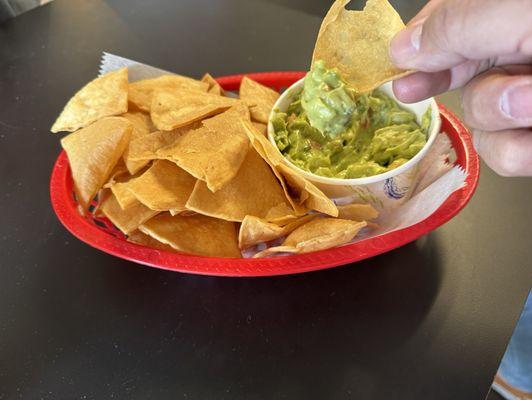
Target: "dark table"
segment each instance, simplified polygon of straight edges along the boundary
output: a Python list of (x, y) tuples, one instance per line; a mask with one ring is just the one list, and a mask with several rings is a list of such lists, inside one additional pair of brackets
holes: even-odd
[[(139, 0), (89, 1), (59, 0), (0, 25), (0, 343), (0, 399), (327, 399), (484, 399), (523, 305), (531, 283), (532, 237), (531, 213), (532, 181), (524, 179), (501, 179), (484, 168), (478, 192), (468, 207), (451, 222), (415, 243), (365, 262), (325, 271), (295, 276), (258, 279), (209, 278), (155, 270), (123, 261), (93, 249), (72, 237), (55, 218), (48, 200), (48, 179), (59, 148), (58, 138), (47, 130), (70, 95), (95, 75), (102, 50), (196, 77), (208, 70), (214, 75), (271, 70), (301, 70), (307, 68), (320, 18), (330, 2), (315, 0)], [(417, 1), (394, 2), (407, 18), (421, 6)], [(443, 99), (452, 106), (458, 104), (455, 93)]]

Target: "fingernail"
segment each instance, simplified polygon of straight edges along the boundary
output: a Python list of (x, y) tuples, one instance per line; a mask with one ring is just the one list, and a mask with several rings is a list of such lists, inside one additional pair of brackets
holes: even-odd
[(527, 83), (523, 85), (513, 87), (504, 93), (501, 99), (501, 107), (504, 113), (510, 117), (516, 119), (525, 119), (532, 118), (532, 84)]
[(419, 51), (421, 42), (421, 38), (423, 27), (423, 23), (419, 23), (398, 33), (392, 41), (390, 48), (390, 55), (394, 63), (398, 66), (408, 68), (408, 63), (416, 56)]

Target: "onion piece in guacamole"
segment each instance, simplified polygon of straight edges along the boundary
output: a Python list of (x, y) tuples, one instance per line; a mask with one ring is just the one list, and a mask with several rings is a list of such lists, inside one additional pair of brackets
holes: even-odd
[(359, 94), (345, 83), (335, 68), (327, 69), (322, 61), (316, 61), (305, 79), (303, 92), (298, 95), (285, 112), (277, 112), (272, 120), (276, 144), (285, 157), (295, 165), (305, 170), (324, 177), (351, 179), (373, 176), (396, 168), (414, 157), (426, 145), (431, 113), (430, 107), (423, 117), (421, 125), (417, 123), (415, 114), (402, 108), (392, 99), (379, 90), (366, 94)]

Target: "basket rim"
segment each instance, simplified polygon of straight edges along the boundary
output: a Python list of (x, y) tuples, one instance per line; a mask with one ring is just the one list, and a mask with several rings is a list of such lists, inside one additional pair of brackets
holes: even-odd
[[(72, 195), (72, 180), (68, 159), (65, 152), (61, 151), (54, 165), (50, 181), (50, 199), (55, 213), (67, 230), (77, 238), (91, 246), (114, 256), (148, 266), (173, 271), (205, 275), (243, 277), (251, 277), (295, 274), (335, 267), (360, 261), (395, 249), (413, 241), (446, 223), (460, 212), (472, 197), (478, 184), (480, 169), (479, 158), (475, 150), (468, 130), (457, 117), (443, 105), (439, 104), (442, 121), (442, 131), (447, 132), (457, 156), (457, 163), (467, 172), (464, 186), (451, 194), (437, 210), (426, 219), (409, 227), (343, 246), (311, 253), (255, 259), (206, 257), (165, 251), (146, 247), (116, 237), (94, 225), (78, 213), (77, 206)], [(247, 76), (265, 85), (279, 89), (287, 86), (304, 76), (304, 72), (291, 72), (267, 72), (224, 76), (216, 79), (225, 90), (236, 90), (242, 78)]]

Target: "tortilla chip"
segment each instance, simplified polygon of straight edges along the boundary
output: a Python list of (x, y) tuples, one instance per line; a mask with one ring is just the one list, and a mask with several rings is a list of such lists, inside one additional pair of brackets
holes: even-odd
[(161, 131), (153, 132), (145, 136), (134, 141), (130, 142), (128, 149), (128, 157), (131, 162), (135, 162), (135, 170), (137, 170), (148, 164), (150, 160), (158, 159), (160, 158), (157, 154), (158, 150), (174, 143), (178, 138), (191, 129), (196, 129), (202, 125), (200, 123), (196, 123), (189, 126), (184, 127), (171, 131)]
[(239, 232), (239, 246), (242, 250), (253, 246), (259, 243), (271, 241), (287, 235), (302, 225), (317, 217), (317, 214), (312, 214), (297, 219), (284, 226), (274, 224), (253, 216), (246, 216), (241, 225)]
[(87, 126), (96, 121), (104, 117), (122, 114), (128, 110), (127, 92), (128, 84), (128, 72), (126, 67), (97, 78), (86, 85), (71, 98), (64, 108), (60, 115), (51, 128), (52, 132), (68, 131), (72, 132)]
[(129, 172), (122, 158), (121, 157), (111, 172), (109, 177), (107, 181), (103, 186), (103, 188), (109, 188), (113, 185), (118, 181), (122, 181), (121, 180), (130, 176)]
[(380, 225), (376, 223), (368, 221), (366, 221), (367, 225), (367, 228), (371, 230), (376, 230), (380, 228)]
[(257, 253), (254, 257), (262, 257), (276, 253), (282, 252), (295, 253), (307, 253), (331, 248), (348, 243), (357, 235), (359, 231), (367, 225), (366, 222), (358, 222), (340, 219), (330, 218), (317, 218), (299, 227), (289, 234), (281, 246), (269, 248), (261, 252)]
[(250, 104), (257, 104), (250, 108), (251, 116), (253, 120), (266, 124), (268, 123), (269, 117), (275, 103), (280, 96), (279, 93), (245, 76), (242, 80), (239, 93), (240, 98)]
[(379, 212), (373, 207), (369, 204), (349, 204), (342, 206), (338, 206), (338, 212), (339, 210), (338, 218), (349, 220), (358, 221), (366, 221), (374, 219), (379, 216)]
[(151, 117), (156, 127), (161, 130), (169, 131), (192, 123), (213, 115), (218, 114), (239, 103), (239, 99), (224, 97), (213, 94), (187, 90), (181, 90), (178, 94), (169, 92), (159, 91), (154, 94), (151, 110)]
[[(297, 213), (301, 213), (301, 205), (303, 205), (308, 209), (315, 210), (334, 217), (338, 216), (338, 210), (334, 202), (312, 183), (284, 164), (284, 158), (269, 140), (258, 132), (251, 124), (245, 123), (244, 125), (253, 146), (262, 157), (272, 168), (281, 182), (284, 190), (290, 202)], [(293, 197), (297, 197), (297, 200)]]
[(158, 156), (172, 161), (197, 178), (206, 182), (208, 188), (214, 192), (222, 188), (235, 177), (247, 154), (250, 146), (249, 140), (241, 122), (241, 118), (238, 113), (228, 111), (213, 118), (203, 121), (203, 127), (187, 132), (176, 140), (173, 145), (163, 148), (157, 152)]
[(177, 215), (184, 216), (191, 216), (199, 214), (193, 211), (185, 210), (169, 210), (170, 214), (173, 216)]
[(113, 185), (110, 188), (117, 201), (122, 209), (125, 209), (137, 203), (137, 200), (134, 194), (128, 189), (129, 185), (129, 182), (118, 182)]
[(390, 43), (395, 34), (402, 30), (405, 26), (399, 15), (387, 0), (368, 0), (363, 11), (353, 11), (344, 9), (351, 0), (336, 0), (323, 21), (318, 36), (313, 56), (313, 61), (323, 60), (328, 68), (336, 67), (347, 82), (361, 93), (371, 91), (388, 81), (393, 80), (411, 73), (396, 68), (391, 61), (389, 54)]
[(131, 138), (132, 141), (145, 136), (151, 132), (157, 131), (155, 127), (151, 121), (150, 115), (144, 112), (140, 111), (128, 111), (120, 116), (125, 118), (133, 124), (133, 130)]
[(281, 154), (279, 150), (270, 142), (268, 138), (263, 135), (257, 128), (254, 122), (250, 123), (243, 123), (249, 138), (252, 144), (261, 155), (270, 165), (273, 168), (278, 165), (284, 163), (284, 158)]
[(301, 248), (302, 252), (315, 251), (326, 248), (334, 247), (351, 241), (360, 230), (366, 226), (366, 222), (358, 222), (332, 218), (320, 218), (309, 222), (299, 227), (290, 234), (283, 243), (284, 246), (291, 246)]
[(139, 201), (150, 209), (158, 211), (181, 211), (185, 210), (185, 205), (196, 183), (196, 179), (188, 173), (171, 162), (163, 160), (157, 160), (153, 164), (146, 172), (137, 178), (133, 179), (126, 184), (127, 190)]
[[(243, 102), (238, 102), (226, 111), (227, 112), (235, 113), (239, 115), (241, 119), (247, 121), (251, 121), (251, 117), (249, 108), (247, 104)], [(203, 125), (208, 125), (209, 118), (205, 120), (203, 120)], [(214, 119), (215, 117), (211, 118), (209, 119)]]
[(207, 83), (209, 86), (208, 92), (214, 94), (221, 96), (224, 96), (225, 94), (224, 90), (222, 88), (214, 78), (208, 73), (207, 73), (202, 77), (201, 81)]
[(98, 191), (107, 181), (113, 169), (121, 157), (131, 135), (132, 127), (131, 123), (122, 117), (109, 117), (100, 120), (87, 127), (70, 134), (62, 139), (61, 143), (68, 156), (74, 182), (74, 188), (79, 202), (83, 210), (87, 210), (88, 206)]
[(170, 252), (176, 252), (176, 250), (170, 246), (166, 244), (162, 243), (148, 235), (147, 235), (137, 230), (130, 233), (127, 238), (128, 241), (137, 244), (147, 247)]
[(314, 210), (334, 217), (338, 217), (338, 211), (337, 207), (331, 199), (327, 197), (324, 193), (308, 180), (286, 165), (280, 163), (277, 167), (286, 180), (291, 189), (299, 194), (300, 202), (305, 205), (308, 209)]
[[(94, 203), (90, 204), (94, 206), (93, 207), (89, 207), (89, 211), (93, 216), (98, 217), (104, 217), (103, 213), (101, 213), (100, 208), (101, 210), (101, 205), (106, 197), (111, 194), (110, 190), (107, 188), (101, 188), (98, 192), (94, 199)], [(78, 210), (83, 216), (84, 212), (79, 210), (80, 207), (78, 203)]]
[(242, 222), (239, 232), (238, 240), (240, 249), (246, 249), (262, 242), (267, 242), (279, 238), (283, 236), (283, 227), (252, 216), (246, 216)]
[(164, 75), (159, 77), (142, 80), (129, 84), (129, 102), (133, 103), (138, 109), (148, 112), (150, 111), (154, 93), (162, 90), (172, 92), (180, 92), (184, 89), (205, 92), (209, 89), (209, 84), (188, 77), (177, 75)]
[(142, 224), (159, 213), (144, 206), (144, 205), (137, 201), (125, 209), (121, 208), (116, 198), (113, 194), (108, 194), (102, 202), (100, 208), (101, 213), (107, 217), (113, 224), (125, 234), (128, 234), (136, 230)]
[(205, 182), (198, 181), (186, 205), (187, 209), (206, 215), (230, 221), (240, 222), (248, 215), (256, 216), (270, 221), (288, 216), (292, 216), (293, 212), (277, 179), (269, 167), (255, 150), (250, 150), (236, 176), (226, 186), (214, 193), (209, 190)]
[(123, 156), (126, 161), (125, 162), (127, 165), (128, 170), (132, 175), (135, 174), (143, 168), (149, 163), (149, 160), (136, 161), (129, 158), (129, 147), (127, 147), (125, 151)]
[(244, 126), (253, 147), (269, 165), (277, 178), (281, 184), (286, 197), (294, 210), (296, 215), (300, 216), (305, 214), (309, 211), (305, 206), (300, 204), (293, 199), (284, 178), (276, 167), (278, 164), (283, 162), (283, 158), (275, 149), (263, 135), (255, 128), (253, 124), (245, 123)]
[(310, 210), (315, 210), (335, 217), (339, 214), (337, 208), (333, 201), (325, 195), (313, 184), (297, 172), (293, 170), (285, 164), (279, 164), (275, 167), (285, 179), (293, 194), (293, 197), (301, 204), (306, 204)]
[(265, 124), (258, 122), (253, 121), (252, 123), (256, 130), (262, 134), (266, 137), (267, 135), (267, 124)]
[[(149, 115), (140, 111), (129, 111), (121, 116), (131, 121), (133, 127), (132, 135), (129, 143), (148, 135), (151, 132), (155, 131), (155, 128), (152, 123)], [(123, 155), (123, 159), (128, 170), (132, 174), (134, 174), (144, 167), (145, 163), (141, 161), (134, 161), (129, 158), (129, 144)]]
[(236, 232), (236, 228), (234, 223), (208, 217), (202, 215), (186, 216), (174, 216), (164, 213), (146, 222), (140, 226), (140, 230), (144, 233), (158, 240), (171, 246), (177, 250), (185, 253), (216, 257), (225, 257), (240, 258), (241, 254), (238, 248)]

